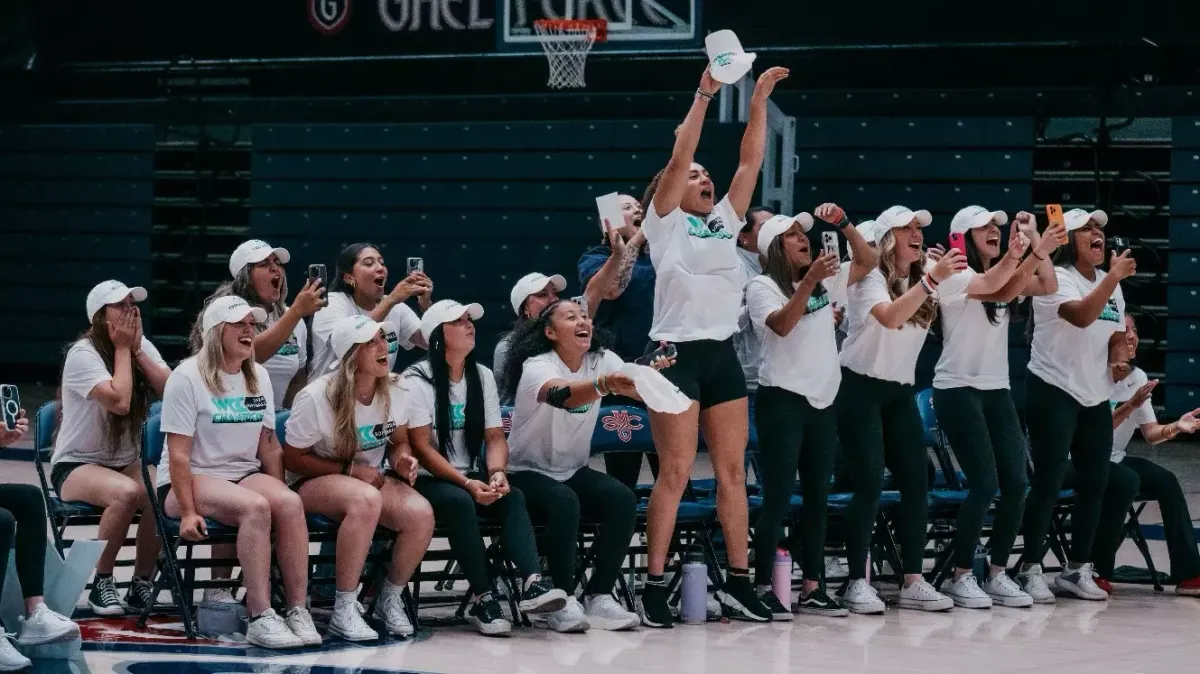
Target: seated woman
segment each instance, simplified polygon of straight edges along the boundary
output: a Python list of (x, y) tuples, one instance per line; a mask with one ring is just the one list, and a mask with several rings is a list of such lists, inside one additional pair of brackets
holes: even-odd
[[(1176, 594), (1200, 597), (1200, 558), (1192, 519), (1184, 493), (1176, 476), (1168, 470), (1142, 457), (1128, 456), (1126, 450), (1135, 430), (1139, 430), (1144, 440), (1153, 446), (1171, 440), (1181, 433), (1193, 433), (1200, 429), (1200, 410), (1190, 411), (1171, 424), (1158, 424), (1149, 396), (1158, 382), (1149, 380), (1145, 372), (1137, 367), (1129, 368), (1123, 363), (1114, 368), (1115, 383), (1111, 397), (1113, 408), (1113, 445), (1109, 475), (1094, 546), (1097, 585), (1110, 594), (1116, 553), (1125, 537), (1124, 526), (1130, 506), (1138, 495), (1156, 501), (1160, 507), (1171, 569), (1171, 578), (1176, 584)], [(1138, 337), (1133, 318), (1125, 316), (1125, 336), (1128, 356), (1136, 354)]]
[[(330, 341), (337, 360), (333, 372), (314, 380), (297, 394), (287, 425), (284, 459), (290, 485), (298, 492), (306, 510), (339, 521), (335, 562), (336, 592), (330, 631), (348, 641), (378, 640), (379, 634), (365, 623), (357, 596), (359, 581), (378, 524), (397, 532), (388, 573), (373, 614), (391, 634), (406, 637), (414, 633), (401, 594), (426, 552), (433, 533), (433, 513), (429, 503), (410, 486), (416, 479), (417, 464), (408, 445), (406, 395), (397, 377), (388, 370), (388, 344), (384, 334), (393, 327), (362, 317), (346, 317), (335, 323)], [(383, 467), (385, 457), (392, 468), (385, 473)]]
[[(513, 333), (511, 365), (502, 380), (502, 395), (516, 400), (511, 436), (511, 483), (523, 492), (532, 515), (547, 526), (545, 554), (556, 586), (568, 591), (568, 603), (563, 609), (547, 616), (548, 627), (560, 632), (586, 631), (590, 626), (607, 630), (633, 629), (642, 623), (639, 616), (620, 607), (611, 594), (630, 544), (636, 520), (636, 498), (632, 490), (613, 477), (588, 467), (592, 436), (601, 407), (602, 395), (616, 394), (640, 400), (630, 377), (619, 372), (624, 362), (596, 340), (588, 313), (573, 301), (558, 301), (546, 306), (534, 320), (517, 328)], [(581, 514), (601, 524), (592, 548), (595, 558), (592, 576), (584, 590), (582, 608), (574, 598), (578, 536)]]
[[(10, 550), (16, 552), (15, 566), (24, 601), (25, 615), (15, 640), (20, 646), (32, 646), (74, 640), (80, 636), (79, 626), (67, 618), (50, 610), (44, 603), (43, 591), (47, 522), (44, 501), (39, 489), (31, 484), (0, 483), (0, 588), (4, 587)], [(0, 624), (0, 671), (14, 671), (31, 667), (31, 661), (14, 648), (4, 625)], [(29, 431), (24, 409), (20, 410), (15, 425), (11, 428), (0, 419), (0, 447), (5, 447), (20, 440)]]
[[(180, 537), (199, 542), (207, 536), (205, 517), (238, 529), (236, 545), (250, 618), (246, 636), (248, 642), (264, 648), (291, 648), (322, 643), (307, 610), (308, 533), (302, 500), (283, 483), (282, 450), (274, 433), (275, 413), (274, 398), (266, 369), (253, 361), (256, 324), (266, 320), (266, 312), (233, 295), (213, 300), (202, 315), (202, 348), (198, 354), (183, 361), (170, 376), (164, 390), (161, 429), (167, 440), (157, 474), (158, 498), (167, 516), (180, 519)], [(270, 606), (270, 572), (273, 530), (288, 608), (285, 618), (278, 615)]]
[[(468, 617), (482, 634), (494, 636), (510, 634), (511, 624), (503, 618), (500, 605), (493, 596), (486, 551), (479, 527), (479, 516), (500, 522), (505, 550), (523, 580), (520, 592), (519, 610), (530, 614), (554, 612), (566, 607), (566, 593), (540, 574), (540, 563), (530, 520), (521, 491), (510, 487), (505, 474), (509, 449), (504, 436), (495, 380), (491, 370), (474, 362), (475, 330), (473, 322), (484, 314), (479, 304), (462, 305), (452, 300), (440, 300), (427, 310), (420, 324), (421, 336), (430, 345), (427, 358), (406, 370), (404, 380), (409, 393), (409, 442), (423, 469), (416, 481), (416, 489), (431, 503), (436, 520), (447, 530), (450, 547), (467, 577), (473, 598)], [(486, 445), (485, 472), (479, 469), (480, 447)]]
[(130, 288), (112, 279), (97, 285), (88, 295), (86, 308), (91, 325), (67, 351), (60, 390), (61, 417), (52, 458), (51, 482), (62, 501), (87, 503), (104, 509), (96, 535), (107, 544), (96, 565), (96, 575), (87, 602), (97, 616), (123, 616), (125, 608), (138, 613), (153, 597), (153, 584), (150, 579), (160, 547), (153, 517), (141, 517), (137, 529), (133, 578), (123, 605), (114, 586), (113, 569), (118, 555), (125, 542), (131, 522), (138, 511), (149, 513), (149, 501), (140, 477), (139, 451), (141, 433), (152, 399), (160, 396), (171, 371), (153, 344), (143, 334), (140, 314), (136, 304), (147, 297), (145, 288)]

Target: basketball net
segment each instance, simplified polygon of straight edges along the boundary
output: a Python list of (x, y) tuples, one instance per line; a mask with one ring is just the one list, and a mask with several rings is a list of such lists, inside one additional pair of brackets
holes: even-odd
[(549, 68), (548, 86), (554, 89), (585, 88), (585, 69), (587, 57), (593, 45), (606, 39), (607, 21), (601, 20), (545, 19), (534, 21), (534, 27), (547, 57)]

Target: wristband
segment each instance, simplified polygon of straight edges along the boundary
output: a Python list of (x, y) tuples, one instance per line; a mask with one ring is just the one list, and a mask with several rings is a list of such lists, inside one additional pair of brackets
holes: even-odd
[(506, 469), (501, 467), (502, 468), (496, 468), (489, 470), (488, 474), (489, 478), (499, 473), (506, 473)]
[(835, 226), (840, 229), (844, 229), (849, 226), (853, 224), (847, 216), (844, 213), (840, 221)]
[(930, 274), (926, 273), (923, 278), (926, 282), (932, 289), (936, 289), (940, 283)]
[(921, 278), (919, 282), (922, 288), (930, 295), (934, 294), (934, 289), (930, 287), (927, 281), (928, 276), (926, 276)]
[(593, 379), (593, 386), (595, 391), (599, 396), (603, 397), (605, 395), (601, 391), (599, 383), (599, 378)]
[(696, 96), (701, 98), (707, 101), (712, 101), (714, 97), (714, 94), (706, 92), (699, 88), (697, 88), (696, 92)]

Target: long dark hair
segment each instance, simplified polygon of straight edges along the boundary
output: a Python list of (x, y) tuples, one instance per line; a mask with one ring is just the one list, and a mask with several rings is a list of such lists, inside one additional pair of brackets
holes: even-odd
[[(133, 387), (128, 414), (118, 415), (106, 411), (104, 417), (104, 438), (110, 455), (115, 455), (122, 442), (126, 440), (138, 447), (141, 429), (148, 416), (148, 411), (155, 394), (148, 380), (137, 365), (131, 362), (132, 380)], [(90, 327), (78, 336), (76, 341), (68, 345), (67, 351), (78, 342), (85, 340), (89, 342), (99, 355), (109, 373), (114, 373), (115, 349), (109, 335), (103, 306), (93, 315)], [(60, 386), (56, 396), (60, 405), (60, 415), (62, 391)], [(136, 350), (141, 345), (135, 345)]]
[[(786, 232), (774, 238), (765, 252), (765, 262), (763, 266), (763, 273), (774, 281), (786, 298), (790, 299), (794, 294), (794, 280), (797, 275), (803, 276), (811, 264), (797, 270), (793, 268), (783, 248), (783, 237)], [(818, 298), (828, 294), (823, 281), (813, 289), (810, 297)], [(802, 233), (803, 237), (808, 235)], [(812, 247), (810, 241), (810, 252)]]
[[(968, 231), (964, 236), (967, 262), (969, 267), (978, 274), (984, 274), (985, 270), (982, 257), (972, 237)], [(994, 325), (999, 325), (999, 317), (998, 313), (1001, 308), (997, 302), (989, 301), (983, 301), (984, 310), (990, 324)], [(1005, 255), (1007, 250), (1001, 251), (1001, 256)]]
[(357, 242), (344, 247), (338, 254), (336, 259), (335, 274), (330, 280), (329, 291), (334, 292), (341, 292), (353, 298), (354, 294), (354, 287), (344, 282), (344, 274), (351, 273), (359, 255), (367, 248), (373, 248), (379, 252), (379, 246), (369, 242)]
[[(521, 378), (525, 361), (530, 358), (552, 351), (555, 344), (545, 335), (545, 330), (558, 307), (562, 304), (564, 300), (557, 300), (546, 306), (535, 319), (519, 321), (511, 334), (510, 346), (504, 370), (499, 374), (500, 386), (500, 397), (505, 400), (513, 400)], [(593, 327), (591, 342), (587, 353), (598, 353), (605, 348), (603, 339)]]
[[(443, 326), (439, 325), (430, 333), (428, 353), (425, 359), (408, 368), (409, 373), (431, 384), (435, 392), (434, 428), (437, 432), (439, 453), (448, 458), (452, 440), (452, 432), (450, 416), (450, 377)], [(483, 389), (479, 369), (472, 350), (465, 358), (464, 377), (467, 387), (467, 400), (464, 410), (466, 447), (471, 469), (476, 468), (484, 438), (485, 415)], [(428, 375), (421, 366), (422, 362), (428, 362)]]

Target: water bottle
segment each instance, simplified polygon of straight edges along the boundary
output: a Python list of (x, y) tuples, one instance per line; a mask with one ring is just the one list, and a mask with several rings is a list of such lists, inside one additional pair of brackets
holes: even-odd
[(792, 573), (792, 559), (787, 549), (779, 548), (776, 553), (773, 570), (772, 587), (774, 593), (784, 607), (791, 607)]
[(707, 619), (707, 607), (708, 585), (707, 567), (701, 554), (689, 553), (685, 558), (682, 572), (683, 576), (681, 586), (681, 621), (688, 624), (704, 624)]
[(985, 584), (988, 578), (989, 566), (988, 553), (987, 549), (982, 546), (977, 544), (974, 556), (972, 570), (980, 585)]

